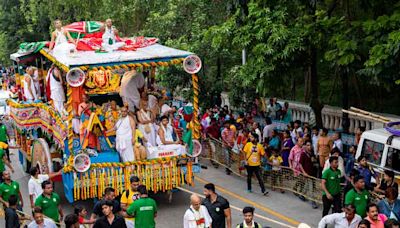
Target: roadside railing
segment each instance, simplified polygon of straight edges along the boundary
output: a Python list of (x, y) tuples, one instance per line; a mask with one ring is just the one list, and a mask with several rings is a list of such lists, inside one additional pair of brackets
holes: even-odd
[[(272, 170), (270, 166), (267, 164), (266, 159), (263, 159), (262, 166), (262, 174), (265, 185), (270, 188), (274, 187), (276, 189), (295, 193), (295, 194), (303, 196), (307, 199), (321, 204), (322, 202), (321, 179), (301, 174), (295, 174), (293, 170), (288, 167), (281, 166), (279, 171)], [(221, 166), (230, 169), (235, 174), (242, 177), (246, 177), (246, 170), (242, 165), (244, 158), (243, 153), (238, 153), (230, 149), (224, 148), (222, 142), (219, 140), (210, 138), (203, 141), (203, 147), (202, 158), (208, 159), (216, 166)]]

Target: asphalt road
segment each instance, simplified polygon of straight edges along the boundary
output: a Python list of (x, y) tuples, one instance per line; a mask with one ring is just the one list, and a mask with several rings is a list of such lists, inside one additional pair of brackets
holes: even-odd
[[(216, 169), (208, 164), (208, 169), (203, 169), (201, 173), (195, 177), (195, 186), (186, 186), (181, 190), (174, 192), (172, 202), (169, 204), (167, 195), (162, 193), (151, 196), (157, 201), (158, 209), (158, 216), (156, 220), (157, 227), (182, 227), (182, 220), (185, 212), (189, 205), (190, 192), (203, 193), (203, 185), (208, 182), (213, 182), (217, 187), (217, 192), (224, 196), (229, 200), (232, 207), (232, 219), (235, 226), (242, 221), (243, 218), (240, 209), (246, 206), (251, 205), (255, 207), (257, 215), (256, 221), (265, 226), (274, 227), (296, 227), (301, 222), (309, 224), (312, 227), (316, 227), (321, 216), (321, 209), (312, 209), (310, 203), (301, 201), (290, 193), (283, 194), (276, 192), (270, 192), (269, 196), (263, 196), (259, 191), (259, 187), (254, 183), (254, 193), (246, 193), (246, 184), (243, 178), (235, 176), (226, 176), (222, 168)], [(16, 151), (12, 151), (12, 161), (15, 172), (12, 176), (13, 180), (18, 181), (24, 198), (24, 211), (30, 214), (31, 209), (29, 204), (28, 189), (27, 183), (29, 179), (29, 175), (23, 172), (17, 160), (17, 156)], [(55, 190), (62, 198), (62, 204), (65, 215), (72, 213), (74, 205), (83, 205), (90, 213), (93, 207), (93, 200), (82, 201), (71, 204), (65, 199), (61, 183), (56, 183)], [(0, 227), (5, 227), (4, 222), (4, 218), (0, 218)]]

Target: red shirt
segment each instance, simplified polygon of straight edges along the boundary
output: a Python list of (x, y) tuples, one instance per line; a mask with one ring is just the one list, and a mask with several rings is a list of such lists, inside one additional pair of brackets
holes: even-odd
[(219, 130), (217, 126), (216, 125), (212, 125), (206, 128), (206, 133), (210, 135), (212, 135), (210, 136), (216, 139), (219, 139)]

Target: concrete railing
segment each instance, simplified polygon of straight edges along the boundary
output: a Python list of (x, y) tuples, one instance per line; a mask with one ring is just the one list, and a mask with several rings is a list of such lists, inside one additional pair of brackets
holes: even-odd
[[(328, 129), (333, 130), (337, 130), (342, 128), (342, 108), (333, 106), (325, 105), (322, 110), (322, 118), (323, 126)], [(289, 106), (292, 110), (292, 120), (300, 120), (303, 122), (311, 122), (315, 121), (315, 116), (309, 104), (303, 103), (302, 102), (286, 101), (289, 102)], [(350, 126), (349, 127), (349, 132), (353, 134), (358, 127), (363, 126), (368, 130), (384, 127), (384, 124), (380, 122), (356, 116), (352, 115), (349, 115)], [(376, 114), (386, 117), (393, 121), (400, 121), (400, 116), (397, 116), (389, 114), (375, 113)]]

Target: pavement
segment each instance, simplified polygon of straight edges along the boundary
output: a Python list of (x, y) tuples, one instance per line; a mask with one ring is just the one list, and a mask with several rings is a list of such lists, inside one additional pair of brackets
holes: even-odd
[[(230, 203), (232, 210), (232, 221), (233, 227), (243, 221), (241, 209), (246, 206), (251, 206), (255, 207), (256, 221), (266, 227), (296, 227), (300, 223), (305, 223), (312, 227), (317, 227), (319, 221), (322, 213), (322, 209), (312, 209), (310, 202), (304, 202), (300, 200), (290, 192), (283, 193), (271, 191), (271, 189), (267, 189), (269, 192), (268, 196), (263, 196), (258, 185), (257, 181), (253, 180), (253, 193), (246, 192), (246, 181), (243, 177), (239, 177), (234, 175), (227, 176), (223, 167), (216, 169), (206, 161), (202, 161), (204, 165), (208, 167), (207, 169), (202, 169), (201, 173), (195, 176), (194, 186), (185, 186), (173, 193), (173, 198), (171, 203), (168, 202), (168, 198), (166, 194), (161, 193), (151, 196), (157, 201), (158, 211), (156, 222), (156, 227), (181, 227), (183, 216), (189, 205), (189, 199), (192, 192), (202, 195), (204, 184), (211, 182), (215, 184), (217, 188), (217, 193), (225, 197)], [(12, 151), (11, 161), (16, 172), (12, 174), (12, 179), (20, 183), (20, 187), (24, 200), (24, 212), (30, 214), (31, 211), (28, 194), (28, 185), (29, 175), (23, 171), (21, 166), (18, 161), (17, 151)], [(72, 213), (74, 205), (82, 205), (86, 208), (90, 214), (93, 207), (93, 200), (80, 201), (70, 204), (65, 198), (61, 183), (55, 183), (55, 191), (62, 197), (62, 205), (65, 215)], [(4, 219), (0, 218), (0, 227), (5, 227)]]

